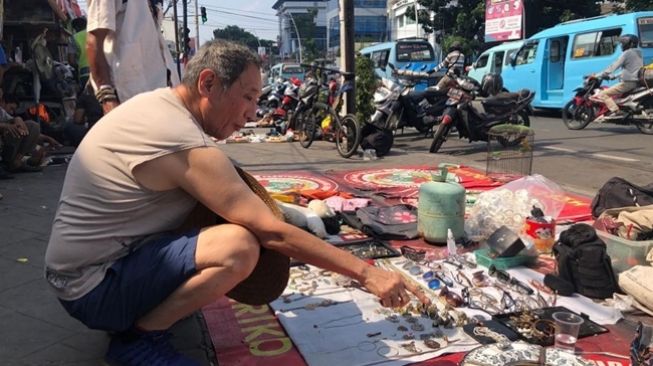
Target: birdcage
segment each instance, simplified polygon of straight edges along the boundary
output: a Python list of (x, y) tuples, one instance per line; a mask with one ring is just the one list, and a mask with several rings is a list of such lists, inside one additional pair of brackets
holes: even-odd
[(494, 179), (508, 181), (517, 177), (531, 174), (533, 157), (534, 138), (534, 134), (533, 130), (525, 126), (508, 124), (494, 126), (488, 133), (486, 168), (486, 175)]

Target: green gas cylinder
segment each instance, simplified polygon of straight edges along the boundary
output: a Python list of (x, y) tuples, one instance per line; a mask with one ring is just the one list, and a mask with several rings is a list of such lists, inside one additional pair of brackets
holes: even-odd
[(451, 229), (455, 239), (460, 240), (465, 236), (464, 229), (465, 197), (465, 190), (460, 184), (453, 182), (446, 182), (447, 168), (443, 167), (440, 176), (434, 176), (434, 181), (422, 184), (419, 189), (418, 212), (418, 231), (425, 241), (435, 244), (446, 244), (447, 240), (447, 230)]

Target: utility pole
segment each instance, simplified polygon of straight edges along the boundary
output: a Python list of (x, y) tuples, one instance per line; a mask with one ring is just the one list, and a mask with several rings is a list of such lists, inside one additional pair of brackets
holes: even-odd
[[(341, 70), (345, 71), (345, 81), (355, 80), (354, 70), (355, 72), (354, 27), (354, 7), (353, 0), (339, 0), (340, 41)], [(355, 83), (353, 90), (345, 94), (345, 114), (355, 113)]]
[(418, 11), (417, 7), (418, 5), (417, 0), (415, 0), (414, 5), (415, 20), (416, 28), (416, 32), (415, 37), (418, 38), (419, 36), (419, 24)]
[(178, 30), (178, 21), (177, 4), (177, 0), (172, 0), (174, 24), (175, 45), (176, 57), (175, 64), (176, 62), (178, 76), (181, 80), (181, 68), (179, 54), (180, 56), (180, 50)]
[(183, 30), (183, 50), (184, 56), (187, 60), (188, 57), (189, 47), (188, 43), (189, 41), (188, 34), (189, 36), (188, 29), (188, 0), (182, 0), (182, 14), (183, 20), (182, 18)]
[(195, 47), (196, 53), (198, 49), (199, 50), (200, 45), (199, 30), (199, 17), (198, 12), (199, 14), (198, 4), (198, 0), (194, 0), (195, 10), (195, 15), (196, 35), (196, 42)]

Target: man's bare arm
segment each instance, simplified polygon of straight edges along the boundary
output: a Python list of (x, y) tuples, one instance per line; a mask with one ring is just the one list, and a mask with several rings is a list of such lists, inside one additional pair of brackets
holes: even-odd
[(87, 34), (86, 45), (87, 56), (91, 72), (93, 79), (97, 86), (104, 85), (112, 85), (111, 72), (110, 67), (103, 51), (105, 38), (109, 34), (110, 30), (106, 29), (95, 29)]
[[(104, 42), (106, 37), (110, 31), (106, 29), (95, 29), (87, 34), (86, 46), (87, 48), (87, 56), (91, 72), (91, 76), (97, 88), (105, 85), (114, 86), (112, 80), (111, 70), (103, 50), (104, 46)], [(119, 101), (116, 99), (107, 100), (101, 101), (103, 112), (106, 114), (119, 105)]]
[(250, 230), (264, 247), (276, 250), (288, 256), (353, 278), (359, 281), (373, 293), (380, 297), (386, 306), (397, 306), (408, 300), (407, 290), (415, 293), (422, 301), (429, 302), (412, 284), (408, 284), (397, 274), (381, 270), (368, 264), (354, 256), (327, 243), (305, 231), (277, 219), (258, 196), (254, 194), (238, 175), (228, 158), (216, 148), (200, 148), (177, 153), (142, 164), (133, 171), (140, 183), (153, 190), (159, 190), (180, 187), (196, 198), (210, 209), (228, 221), (242, 226)]

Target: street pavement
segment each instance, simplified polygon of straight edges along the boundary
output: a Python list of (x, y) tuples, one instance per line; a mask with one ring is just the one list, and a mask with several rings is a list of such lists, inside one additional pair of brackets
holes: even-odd
[[(44, 253), (65, 173), (66, 166), (49, 166), (41, 173), (18, 174), (15, 179), (0, 181), (0, 227), (0, 365), (100, 365), (108, 343), (108, 337), (102, 332), (89, 330), (66, 314), (48, 288), (43, 276)], [(653, 155), (652, 137), (620, 127), (606, 130), (566, 131), (558, 118), (536, 117), (534, 123), (536, 134), (536, 151), (533, 172), (542, 174), (577, 192), (592, 195), (606, 178), (618, 174), (641, 184), (653, 182), (651, 162)], [(308, 150), (295, 143), (227, 144), (220, 147), (247, 171), (338, 170), (407, 165), (436, 165), (443, 162), (465, 164), (485, 170), (485, 143), (468, 144), (464, 141), (446, 141), (441, 154), (426, 154), (430, 141), (415, 134), (407, 133), (398, 137), (390, 156), (373, 161), (364, 161), (361, 155), (344, 160), (337, 154), (334, 144), (318, 141)], [(204, 365), (216, 364), (201, 314), (195, 314), (173, 327), (174, 341), (178, 348)], [(591, 154), (622, 157), (629, 160), (612, 160)], [(574, 151), (546, 149), (547, 145)]]

